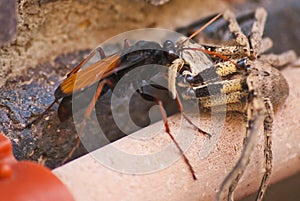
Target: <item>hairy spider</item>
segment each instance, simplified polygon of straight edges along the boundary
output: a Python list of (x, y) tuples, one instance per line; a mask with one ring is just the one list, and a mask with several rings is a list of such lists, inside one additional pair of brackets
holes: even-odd
[[(285, 79), (276, 67), (283, 66), (292, 62), (297, 58), (294, 51), (288, 51), (279, 55), (271, 54), (262, 54), (273, 45), (270, 38), (262, 38), (266, 19), (267, 13), (262, 7), (255, 10), (255, 20), (252, 26), (251, 33), (248, 38), (241, 30), (234, 14), (230, 11), (226, 11), (223, 15), (224, 19), (228, 21), (229, 30), (235, 38), (235, 45), (229, 46), (212, 46), (198, 45), (198, 47), (191, 47), (192, 44), (185, 44), (186, 51), (192, 51), (197, 52), (197, 50), (206, 51), (210, 54), (214, 65), (210, 65), (196, 74), (192, 68), (184, 67), (186, 63), (188, 54), (184, 55), (184, 50), (178, 61), (174, 62), (170, 69), (174, 69), (182, 74), (187, 82), (188, 91), (185, 95), (186, 98), (197, 98), (201, 109), (217, 108), (220, 112), (231, 111), (237, 111), (245, 114), (247, 126), (242, 153), (236, 165), (226, 177), (220, 187), (219, 191), (216, 196), (216, 200), (223, 198), (222, 193), (228, 191), (227, 200), (233, 200), (234, 195), (234, 191), (249, 162), (251, 154), (255, 146), (259, 128), (262, 122), (264, 127), (264, 166), (265, 170), (257, 196), (256, 201), (262, 200), (268, 184), (272, 170), (272, 130), (274, 114), (274, 109), (284, 102), (288, 96), (289, 92), (289, 87)], [(196, 59), (193, 63), (188, 63), (189, 66), (197, 65), (198, 61)], [(221, 58), (229, 58), (225, 60)]]
[[(285, 79), (276, 67), (280, 67), (292, 62), (297, 58), (294, 51), (289, 51), (279, 55), (271, 54), (262, 54), (272, 46), (272, 42), (269, 38), (262, 39), (267, 13), (262, 7), (255, 10), (255, 21), (252, 26), (251, 33), (249, 38), (242, 32), (237, 22), (234, 14), (230, 11), (226, 11), (223, 16), (228, 22), (230, 32), (234, 35), (237, 45), (233, 46), (206, 47), (209, 51), (213, 51), (217, 54), (224, 55), (237, 62), (238, 66), (227, 61), (216, 63), (217, 74), (222, 77), (222, 81), (215, 83), (209, 83), (203, 84), (202, 80), (197, 81), (196, 76), (190, 78), (189, 81), (194, 85), (190, 90), (192, 94), (199, 98), (201, 107), (218, 107), (218, 105), (227, 104), (226, 111), (238, 111), (244, 113), (247, 118), (247, 126), (242, 153), (236, 165), (226, 177), (222, 184), (216, 197), (217, 201), (221, 199), (221, 193), (226, 190), (228, 191), (227, 200), (233, 200), (233, 193), (243, 173), (249, 162), (251, 154), (255, 145), (259, 127), (262, 122), (264, 127), (264, 166), (265, 170), (256, 199), (258, 201), (262, 200), (268, 184), (272, 170), (272, 132), (274, 113), (274, 109), (284, 102), (288, 96), (289, 92), (289, 87)], [(207, 97), (203, 96), (203, 89), (208, 86), (215, 86), (214, 90), (219, 90), (213, 103)], [(226, 94), (226, 98), (224, 100), (224, 94)]]

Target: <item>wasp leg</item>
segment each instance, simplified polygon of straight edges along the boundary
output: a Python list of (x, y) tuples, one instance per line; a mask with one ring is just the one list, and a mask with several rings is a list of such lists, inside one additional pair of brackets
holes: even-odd
[(41, 120), (42, 117), (49, 112), (52, 107), (53, 107), (55, 103), (58, 103), (59, 105), (58, 100), (59, 99), (55, 99), (45, 110), (45, 111), (40, 114), (33, 120), (27, 124), (25, 125), (23, 129), (25, 128), (29, 128), (34, 124)]
[(184, 113), (182, 104), (179, 98), (177, 97), (179, 96), (176, 96), (176, 100), (178, 105), (178, 108), (181, 113), (188, 123), (192, 126), (193, 126), (194, 129), (198, 130), (198, 132), (203, 133), (203, 135), (209, 138), (213, 137), (212, 136), (211, 134), (203, 130), (193, 123), (185, 113)]
[(262, 8), (258, 8), (255, 12), (255, 20), (252, 26), (251, 34), (250, 38), (250, 42), (252, 49), (251, 55), (255, 60), (259, 54), (260, 56), (261, 51), (262, 41), (262, 37), (264, 29), (267, 16), (267, 14), (266, 10)]
[(166, 112), (161, 100), (156, 96), (152, 94), (145, 93), (146, 91), (143, 86), (141, 88), (138, 92), (145, 100), (152, 101), (158, 104), (163, 122), (164, 123), (165, 131), (169, 136), (177, 148), (179, 150), (180, 154), (184, 160), (190, 171), (194, 180), (198, 180), (197, 179), (195, 172), (186, 156), (185, 155), (182, 149), (174, 137), (171, 133), (170, 128), (168, 121)]
[(168, 88), (170, 92), (173, 99), (176, 99), (176, 78), (177, 74), (181, 69), (184, 65), (184, 61), (180, 58), (173, 61), (171, 66), (169, 67), (168, 74)]
[(193, 123), (185, 113), (182, 113), (183, 116), (190, 125), (194, 127), (194, 129), (196, 129), (199, 131), (197, 132), (204, 133), (202, 134), (210, 139), (212, 136), (211, 134), (203, 130)]
[(217, 201), (221, 200), (223, 191), (228, 190), (227, 200), (232, 201), (234, 198), (234, 191), (240, 179), (243, 174), (245, 169), (249, 162), (251, 154), (255, 146), (259, 128), (260, 124), (264, 119), (265, 113), (265, 106), (263, 100), (260, 99), (258, 94), (254, 90), (253, 84), (253, 80), (249, 80), (248, 84), (249, 88), (248, 102), (247, 113), (247, 122), (246, 135), (244, 139), (244, 147), (241, 155), (237, 163), (230, 173), (226, 176), (225, 180), (221, 183), (220, 189), (216, 196)]
[(237, 43), (238, 44), (244, 47), (245, 54), (246, 56), (250, 56), (250, 46), (249, 41), (245, 34), (242, 32), (234, 14), (230, 11), (228, 10), (224, 12), (223, 17), (224, 19), (228, 21), (229, 25), (228, 26), (231, 33), (235, 36), (235, 40)]
[(157, 99), (156, 100), (156, 101), (159, 106), (162, 117), (162, 119), (164, 123), (166, 133), (167, 133), (173, 142), (176, 146), (180, 153), (180, 154), (184, 160), (188, 167), (192, 175), (194, 180), (198, 180), (197, 179), (195, 172), (188, 159), (185, 155), (182, 149), (178, 143), (175, 139), (173, 135), (171, 134), (169, 124), (167, 118), (166, 112), (163, 106), (161, 101)]
[(93, 98), (88, 106), (86, 111), (85, 112), (84, 117), (81, 123), (76, 142), (75, 146), (73, 147), (69, 153), (64, 159), (61, 163), (62, 164), (63, 164), (67, 161), (72, 157), (74, 153), (80, 145), (80, 136), (82, 136), (84, 129), (86, 125), (86, 121), (89, 117), (93, 109), (94, 108), (97, 101), (100, 96), (100, 95), (105, 84), (106, 84), (110, 81), (105, 80), (101, 80), (103, 81), (99, 82), (96, 92)]

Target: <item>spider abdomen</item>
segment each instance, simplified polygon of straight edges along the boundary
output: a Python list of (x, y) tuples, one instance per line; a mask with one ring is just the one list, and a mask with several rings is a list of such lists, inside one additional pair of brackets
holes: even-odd
[(260, 60), (256, 60), (253, 64), (258, 73), (255, 74), (257, 74), (256, 89), (260, 91), (262, 98), (266, 98), (270, 100), (274, 108), (276, 108), (285, 102), (289, 94), (289, 86), (287, 82), (287, 81), (279, 70), (273, 67), (272, 66), (262, 62)]

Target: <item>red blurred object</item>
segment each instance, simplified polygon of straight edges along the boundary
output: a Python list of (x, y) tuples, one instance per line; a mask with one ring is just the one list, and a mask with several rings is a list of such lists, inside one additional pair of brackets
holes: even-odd
[(12, 153), (12, 146), (10, 140), (7, 138), (0, 131), (0, 201), (58, 201), (75, 201), (71, 194), (68, 190), (59, 179), (52, 174), (50, 170), (42, 166), (32, 162), (26, 161), (17, 161), (14, 157)]

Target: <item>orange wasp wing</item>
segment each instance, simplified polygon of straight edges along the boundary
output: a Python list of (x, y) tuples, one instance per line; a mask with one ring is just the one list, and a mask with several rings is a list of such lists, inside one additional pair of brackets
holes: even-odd
[(74, 68), (71, 70), (72, 71), (68, 73), (67, 76), (68, 77), (73, 74), (77, 73), (91, 58), (95, 55), (96, 51), (95, 49), (94, 51), (93, 51), (84, 59)]
[(66, 79), (62, 82), (60, 86), (56, 89), (55, 94), (56, 99), (60, 99), (60, 98), (68, 96), (72, 94), (88, 87), (103, 79), (117, 71), (113, 70), (120, 64), (120, 55), (118, 54), (114, 54), (92, 64), (86, 68), (82, 69), (80, 68), (89, 60), (89, 56), (84, 60), (77, 66), (68, 74)]

